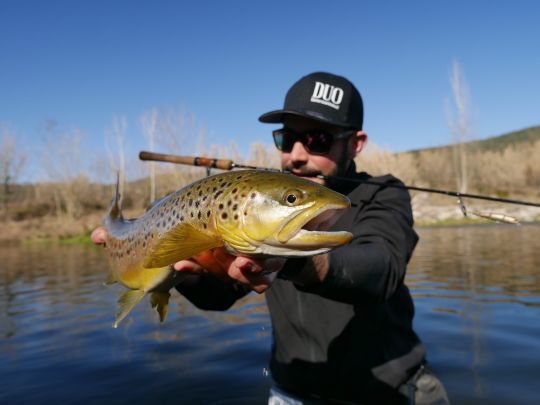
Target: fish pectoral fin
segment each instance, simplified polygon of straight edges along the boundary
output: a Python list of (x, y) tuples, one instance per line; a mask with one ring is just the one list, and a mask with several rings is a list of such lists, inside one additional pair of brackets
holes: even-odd
[(129, 290), (121, 295), (118, 300), (119, 308), (113, 327), (117, 328), (119, 324), (129, 313), (135, 306), (144, 296), (145, 292), (141, 290)]
[(168, 292), (162, 292), (154, 291), (151, 296), (151, 302), (152, 308), (156, 309), (158, 313), (160, 318), (160, 322), (163, 323), (167, 315), (168, 311), (168, 306), (170, 295)]
[(218, 238), (204, 233), (200, 230), (189, 224), (183, 223), (170, 230), (167, 234), (163, 236), (150, 253), (143, 263), (143, 267), (148, 268), (156, 268), (168, 266), (180, 260), (187, 259), (203, 251), (222, 245), (222, 243)]

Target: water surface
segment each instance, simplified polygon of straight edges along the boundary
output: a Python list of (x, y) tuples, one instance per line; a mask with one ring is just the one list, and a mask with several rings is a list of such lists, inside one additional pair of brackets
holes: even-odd
[[(117, 330), (111, 327), (121, 286), (104, 287), (106, 264), (102, 249), (90, 246), (31, 245), (20, 247), (0, 247), (0, 403), (95, 403), (104, 401), (111, 403), (264, 403), (271, 380), (266, 371), (271, 338), (270, 323), (263, 297), (253, 294), (243, 299), (226, 313), (199, 311), (174, 291), (167, 323), (160, 325), (148, 302), (142, 302)], [(414, 296), (416, 308), (415, 328), (428, 348), (428, 358), (454, 403), (536, 403), (540, 364), (540, 226), (488, 225), (484, 226), (418, 229), (421, 239), (410, 265), (407, 282)]]

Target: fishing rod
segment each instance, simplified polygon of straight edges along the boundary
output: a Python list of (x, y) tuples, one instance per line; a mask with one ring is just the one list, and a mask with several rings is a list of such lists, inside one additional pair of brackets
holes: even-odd
[[(429, 193), (441, 194), (458, 198), (458, 202), (461, 210), (464, 216), (469, 215), (462, 199), (466, 198), (526, 206), (536, 207), (540, 208), (540, 203), (535, 202), (504, 198), (475, 194), (431, 188), (400, 184), (388, 184), (375, 181), (335, 176), (330, 177), (319, 175), (315, 177), (327, 180), (332, 179), (343, 181), (398, 188)], [(281, 171), (279, 170), (240, 164), (228, 159), (222, 159), (165, 154), (145, 151), (139, 153), (139, 159), (146, 161), (157, 161), (189, 165), (193, 166), (206, 167), (208, 171), (213, 168), (223, 170), (243, 169), (266, 170)], [(471, 211), (475, 215), (500, 222), (519, 223), (515, 218), (505, 215), (493, 213), (482, 213)]]

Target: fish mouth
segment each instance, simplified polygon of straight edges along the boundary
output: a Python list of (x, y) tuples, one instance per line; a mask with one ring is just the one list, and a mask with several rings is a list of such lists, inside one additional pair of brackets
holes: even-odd
[(350, 201), (345, 197), (338, 203), (321, 206), (317, 207), (313, 206), (301, 212), (293, 218), (278, 232), (277, 237), (278, 242), (288, 248), (292, 248), (296, 250), (314, 251), (321, 249), (325, 251), (331, 248), (343, 245), (349, 242), (352, 238), (352, 233), (344, 231), (327, 231), (337, 220), (350, 205)]

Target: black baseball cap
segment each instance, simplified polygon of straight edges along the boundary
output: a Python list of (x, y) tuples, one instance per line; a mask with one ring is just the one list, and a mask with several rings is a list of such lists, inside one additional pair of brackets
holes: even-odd
[(360, 93), (352, 83), (346, 78), (325, 72), (315, 72), (301, 78), (290, 88), (286, 95), (283, 109), (269, 112), (260, 116), (259, 121), (266, 123), (282, 123), (285, 115), (289, 114), (301, 116), (337, 126), (361, 130), (363, 123), (363, 103)]

